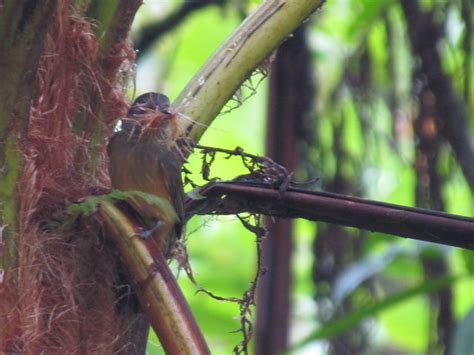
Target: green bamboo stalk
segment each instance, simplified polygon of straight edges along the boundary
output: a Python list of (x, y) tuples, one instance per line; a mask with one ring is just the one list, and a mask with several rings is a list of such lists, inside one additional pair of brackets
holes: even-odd
[[(189, 132), (189, 137), (193, 142), (197, 142), (204, 132), (206, 128), (214, 119), (244, 81), (249, 78), (254, 71), (275, 49), (284, 40), (304, 21), (323, 4), (324, 0), (267, 0), (262, 3), (234, 32), (219, 48), (191, 80), (172, 105), (178, 112), (200, 123), (200, 125), (194, 125)], [(186, 132), (192, 124), (187, 120), (181, 120), (180, 125), (180, 132)]]

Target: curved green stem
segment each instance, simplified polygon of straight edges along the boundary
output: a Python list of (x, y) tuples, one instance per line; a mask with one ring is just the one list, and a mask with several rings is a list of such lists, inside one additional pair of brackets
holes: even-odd
[[(177, 111), (197, 121), (202, 125), (194, 125), (189, 132), (189, 138), (196, 143), (204, 132), (206, 128), (220, 112), (222, 108), (245, 80), (249, 78), (253, 72), (271, 53), (279, 44), (317, 9), (321, 6), (324, 0), (267, 0), (262, 3), (235, 31), (220, 47), (188, 84), (176, 100), (173, 105)], [(183, 119), (180, 128), (180, 132), (185, 132), (192, 123)]]

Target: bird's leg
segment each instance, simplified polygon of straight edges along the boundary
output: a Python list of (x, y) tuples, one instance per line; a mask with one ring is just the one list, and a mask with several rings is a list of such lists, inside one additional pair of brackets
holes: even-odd
[(141, 229), (139, 233), (137, 233), (137, 236), (141, 238), (146, 240), (152, 237), (158, 231), (162, 228), (167, 226), (167, 223), (159, 219), (158, 219), (153, 227), (149, 228), (151, 229), (141, 228)]

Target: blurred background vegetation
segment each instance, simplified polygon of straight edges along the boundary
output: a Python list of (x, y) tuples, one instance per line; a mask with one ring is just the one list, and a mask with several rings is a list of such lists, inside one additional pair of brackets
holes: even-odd
[[(298, 157), (297, 180), (321, 177), (315, 188), (409, 206), (416, 206), (474, 217), (473, 181), (464, 156), (474, 167), (474, 157), (468, 146), (456, 147), (456, 141), (474, 144), (474, 18), (471, 0), (400, 0), (330, 0), (300, 31), (304, 40), (301, 48), (310, 54), (310, 66), (306, 77), (312, 78), (311, 109), (299, 124), (295, 137)], [(293, 226), (292, 275), (288, 353), (300, 354), (474, 354), (474, 254), (469, 251), (298, 219)], [(130, 89), (131, 96), (150, 91), (164, 92), (173, 100), (211, 54), (260, 1), (203, 0), (199, 1), (148, 0), (140, 9), (134, 25), (133, 36), (138, 52), (135, 84)], [(221, 296), (240, 297), (254, 277), (256, 262), (255, 237), (242, 228), (236, 217), (194, 217), (187, 226), (187, 244), (195, 277), (202, 286)], [(248, 152), (265, 155), (268, 101), (268, 79), (261, 83), (253, 96), (249, 90), (243, 90), (242, 97), (248, 97), (241, 107), (216, 119), (199, 143), (230, 149), (240, 146)], [(213, 352), (217, 354), (229, 353), (240, 340), (238, 304), (217, 301), (196, 290), (183, 273), (178, 279)], [(216, 163), (213, 175), (226, 179), (245, 172), (238, 160), (222, 160)], [(200, 155), (190, 157), (188, 166), (199, 183)], [(464, 137), (450, 129), (446, 113), (456, 115)], [(158, 340), (151, 334), (148, 349), (150, 354), (161, 354)], [(443, 100), (451, 101), (460, 111), (441, 110)], [(440, 90), (436, 80), (445, 80), (452, 91)]]

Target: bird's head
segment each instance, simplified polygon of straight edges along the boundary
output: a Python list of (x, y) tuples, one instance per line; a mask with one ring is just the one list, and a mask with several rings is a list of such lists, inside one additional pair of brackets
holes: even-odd
[(151, 93), (146, 93), (136, 98), (129, 110), (126, 118), (122, 119), (122, 131), (135, 135), (137, 134), (141, 135), (147, 132), (149, 132), (165, 139), (176, 139), (176, 115), (171, 110), (169, 98), (164, 94), (149, 92)]

